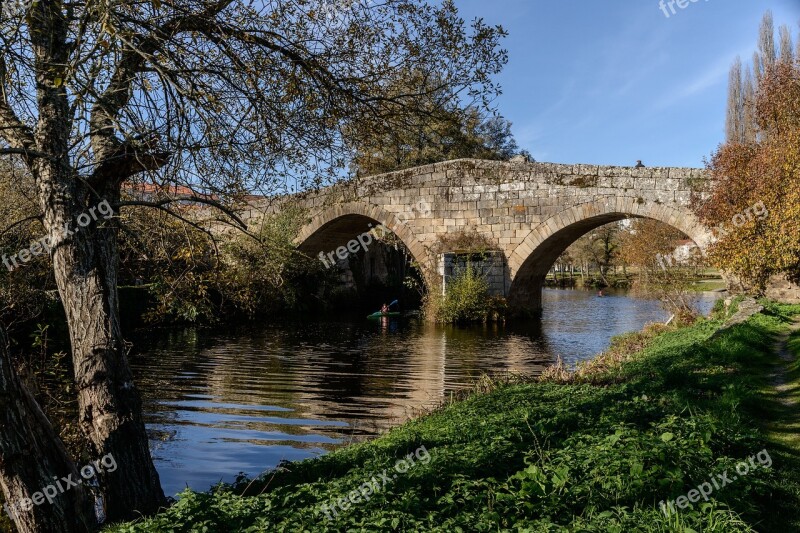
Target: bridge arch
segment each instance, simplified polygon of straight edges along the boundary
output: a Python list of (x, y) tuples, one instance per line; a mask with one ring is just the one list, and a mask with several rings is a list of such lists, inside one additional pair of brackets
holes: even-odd
[(514, 309), (541, 310), (541, 292), (546, 275), (560, 255), (581, 236), (603, 225), (628, 218), (648, 218), (660, 221), (679, 230), (693, 240), (704, 254), (712, 237), (710, 232), (688, 208), (677, 208), (652, 202), (644, 202), (634, 197), (614, 197), (580, 204), (563, 210), (536, 226), (524, 240), (514, 249), (509, 258), (509, 267), (512, 279), (508, 294), (509, 305)]
[[(310, 222), (302, 228), (295, 242), (301, 251), (313, 256), (317, 255), (321, 252), (328, 253), (341, 246), (345, 246), (350, 241), (380, 225), (386, 227), (402, 241), (417, 264), (424, 266), (429, 264), (428, 251), (417, 238), (408, 223), (405, 223), (394, 214), (380, 207), (362, 202), (348, 202), (330, 207), (314, 215)], [(428, 272), (422, 272), (423, 277), (428, 284)]]

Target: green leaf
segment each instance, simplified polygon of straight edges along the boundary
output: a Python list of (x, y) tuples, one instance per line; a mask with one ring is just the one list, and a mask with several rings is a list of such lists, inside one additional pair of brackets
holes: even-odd
[(667, 432), (661, 435), (661, 440), (666, 443), (667, 442), (671, 441), (674, 437), (674, 434), (669, 432)]

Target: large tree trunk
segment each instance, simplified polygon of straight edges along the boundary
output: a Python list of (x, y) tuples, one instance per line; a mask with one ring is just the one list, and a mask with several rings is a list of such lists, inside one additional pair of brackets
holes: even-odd
[[(101, 201), (92, 198), (73, 180), (68, 194), (47, 194), (49, 198), (70, 198), (64, 202), (52, 201), (45, 208), (45, 227), (58, 244), (54, 247), (53, 258), (55, 277), (69, 327), (81, 426), (99, 456), (112, 455), (118, 466), (116, 471), (105, 476), (101, 483), (105, 497), (107, 520), (118, 521), (156, 512), (167, 503), (149, 451), (149, 442), (142, 417), (142, 401), (133, 381), (120, 328), (117, 281), (117, 265), (116, 219), (106, 219), (95, 211), (98, 220), (85, 227), (79, 227), (78, 219), (83, 216), (83, 220)], [(104, 198), (112, 204), (118, 200), (118, 193), (103, 190)], [(75, 202), (74, 198), (87, 198), (85, 203)], [(53, 182), (42, 178), (39, 183)], [(65, 226), (75, 233), (64, 232)], [(44, 168), (40, 179), (48, 173)]]
[(63, 71), (68, 63), (67, 23), (60, 2), (43, 1), (33, 3), (30, 12), (32, 30), (31, 39), (36, 57), (38, 121), (34, 134), (34, 142), (39, 151), (53, 156), (35, 159), (31, 166), (43, 214), (43, 224), (50, 239), (55, 278), (68, 323), (79, 404), (80, 425), (99, 456), (111, 455), (119, 468), (100, 479), (108, 521), (118, 521), (156, 512), (166, 501), (149, 450), (149, 442), (141, 415), (141, 399), (134, 385), (125, 353), (119, 320), (117, 281), (117, 258), (115, 221), (100, 220), (79, 228), (80, 216), (89, 215), (104, 199), (114, 203), (119, 198), (119, 182), (89, 183), (70, 164), (71, 113), (66, 90), (62, 82), (66, 75)]
[[(14, 521), (20, 533), (37, 532), (81, 532), (94, 530), (97, 526), (90, 496), (81, 484), (72, 487), (62, 478), (67, 478), (74, 482), (80, 480), (81, 476), (68, 456), (59, 438), (31, 395), (21, 383), (11, 363), (4, 334), (0, 329), (0, 436), (0, 483), (6, 503), (4, 509)], [(38, 504), (31, 506), (26, 499)]]

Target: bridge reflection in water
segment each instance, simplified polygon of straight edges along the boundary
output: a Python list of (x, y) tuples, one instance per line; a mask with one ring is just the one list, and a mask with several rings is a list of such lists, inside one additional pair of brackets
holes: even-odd
[[(571, 363), (603, 351), (612, 335), (641, 328), (644, 323), (665, 318), (657, 302), (614, 295), (600, 299), (590, 292), (545, 290), (545, 314), (541, 320), (514, 326), (485, 326), (463, 329), (403, 321), (386, 324), (357, 321), (270, 326), (220, 333), (186, 330), (158, 339), (134, 339), (142, 352), (132, 360), (138, 383), (145, 398), (146, 419), (151, 436), (157, 466), (168, 494), (174, 494), (187, 485), (200, 491), (221, 480), (231, 481), (238, 471), (254, 476), (286, 459), (293, 460), (321, 454), (339, 444), (378, 433), (443, 400), (450, 392), (469, 385), (483, 373), (498, 374), (506, 373), (537, 374), (559, 354)], [(709, 309), (713, 299), (704, 299), (702, 308)]]

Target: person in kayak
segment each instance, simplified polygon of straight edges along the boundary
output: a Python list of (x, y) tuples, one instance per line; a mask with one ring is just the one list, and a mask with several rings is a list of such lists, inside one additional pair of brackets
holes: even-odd
[(390, 308), (388, 304), (384, 303), (381, 308), (381, 313), (383, 314), (387, 314), (390, 312)]

